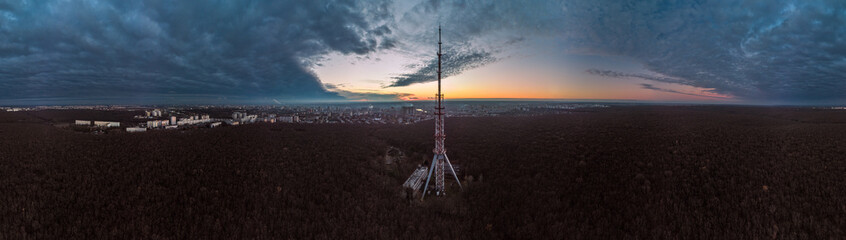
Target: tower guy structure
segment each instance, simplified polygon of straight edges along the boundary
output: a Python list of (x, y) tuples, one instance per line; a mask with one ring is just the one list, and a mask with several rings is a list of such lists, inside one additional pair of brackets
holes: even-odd
[(444, 119), (444, 113), (443, 98), (444, 96), (441, 92), (441, 71), (442, 64), (441, 60), (442, 56), (441, 45), (441, 29), (439, 25), (438, 34), (438, 50), (437, 54), (438, 58), (438, 69), (437, 73), (438, 79), (438, 92), (436, 96), (437, 102), (437, 106), (435, 109), (435, 132), (434, 134), (435, 146), (433, 150), (434, 156), (431, 165), (428, 170), (428, 173), (421, 200), (425, 198), (433, 172), (435, 176), (435, 185), (433, 189), (437, 195), (445, 195), (444, 172), (447, 166), (461, 189), (461, 184), (455, 171), (446, 154), (444, 143), (445, 138)]

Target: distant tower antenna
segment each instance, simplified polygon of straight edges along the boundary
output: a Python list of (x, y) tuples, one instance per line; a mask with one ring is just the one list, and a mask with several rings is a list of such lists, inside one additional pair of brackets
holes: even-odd
[(435, 132), (434, 136), (435, 142), (435, 148), (433, 149), (434, 157), (430, 168), (428, 174), (426, 182), (421, 199), (422, 200), (425, 198), (433, 172), (435, 173), (435, 184), (434, 189), (437, 195), (445, 195), (444, 174), (445, 166), (449, 167), (449, 170), (455, 178), (459, 188), (462, 188), (460, 182), (456, 173), (446, 154), (444, 143), (445, 138), (444, 123), (444, 108), (442, 104), (444, 95), (441, 92), (441, 60), (442, 56), (441, 45), (441, 29), (439, 25), (438, 32), (438, 50), (437, 54), (438, 58), (438, 69), (437, 73), (438, 77), (438, 92), (436, 96), (437, 104), (435, 115)]

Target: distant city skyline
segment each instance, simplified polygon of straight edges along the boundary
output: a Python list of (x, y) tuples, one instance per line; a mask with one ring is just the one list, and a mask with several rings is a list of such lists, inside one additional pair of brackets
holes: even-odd
[(132, 1), (36, 1), (14, 0), (0, 3), (0, 105), (101, 104), (275, 104), (323, 101), (416, 101), (433, 99), (436, 90), (434, 66), (438, 25), (443, 25), (444, 57), (444, 95), (448, 99), (523, 99), (714, 103), (719, 104), (846, 104), (846, 8), (846, 1), (784, 1), (698, 2), (556, 0), (483, 2), (451, 1), (276, 1), (186, 2)]

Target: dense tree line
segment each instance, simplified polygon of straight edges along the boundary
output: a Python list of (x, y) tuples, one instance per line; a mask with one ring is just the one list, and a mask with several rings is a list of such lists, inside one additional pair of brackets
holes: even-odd
[[(838, 112), (802, 109), (719, 107), (621, 107), (595, 112), (529, 117), (451, 118), (447, 121), (447, 149), (450, 160), (464, 167), (464, 192), (451, 183), (448, 198), (429, 197), (426, 202), (404, 198), (400, 186), (416, 165), (431, 157), (433, 125), (431, 121), (408, 126), (362, 125), (261, 124), (224, 128), (93, 135), (51, 127), (44, 119), (21, 113), (0, 113), (0, 239), (40, 238), (282, 238), (351, 239), (396, 238), (454, 239), (459, 238), (714, 238), (729, 239), (772, 236), (790, 238), (843, 238), (846, 228), (846, 182), (842, 181), (846, 168), (846, 150), (844, 116)], [(406, 162), (385, 168), (382, 156), (390, 145), (406, 152)]]

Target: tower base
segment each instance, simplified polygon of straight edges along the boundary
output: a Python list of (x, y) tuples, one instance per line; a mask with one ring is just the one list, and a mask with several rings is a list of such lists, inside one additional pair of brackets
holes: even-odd
[(459, 187), (463, 189), (455, 171), (453, 167), (445, 153), (440, 154), (435, 154), (432, 161), (431, 166), (428, 170), (428, 174), (421, 199), (422, 201), (424, 199), (428, 191), (429, 184), (432, 178), (433, 172), (435, 175), (435, 185), (434, 189), (437, 196), (442, 196), (446, 194), (444, 182), (444, 171), (448, 169), (454, 177)]

